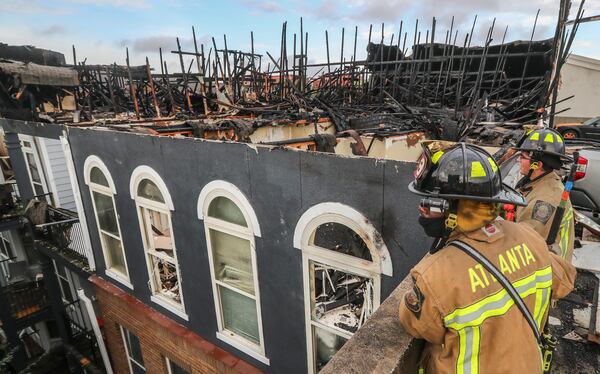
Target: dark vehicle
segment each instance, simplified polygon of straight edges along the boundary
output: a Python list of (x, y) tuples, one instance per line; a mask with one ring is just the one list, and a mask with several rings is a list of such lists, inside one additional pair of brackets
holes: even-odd
[(561, 134), (565, 139), (574, 139), (579, 138), (596, 140), (600, 140), (600, 117), (596, 117), (586, 121), (582, 123), (567, 123), (559, 124), (555, 127)]

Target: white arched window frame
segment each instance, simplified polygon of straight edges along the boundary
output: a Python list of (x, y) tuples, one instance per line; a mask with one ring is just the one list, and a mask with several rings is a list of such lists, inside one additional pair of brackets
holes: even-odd
[[(90, 155), (86, 160), (84, 164), (84, 179), (90, 190), (90, 196), (92, 203), (103, 255), (106, 267), (105, 274), (133, 290), (133, 286), (130, 282), (128, 266), (123, 243), (118, 214), (114, 198), (116, 194), (116, 190), (114, 182), (108, 169), (101, 159), (94, 155)], [(111, 232), (101, 227), (97, 202), (97, 198), (109, 198), (114, 212), (116, 232)], [(113, 246), (117, 246), (116, 250), (120, 249), (123, 263), (122, 266), (117, 266), (111, 258), (108, 240), (111, 241)], [(94, 168), (100, 171), (109, 186), (92, 181), (91, 174)]]
[[(133, 171), (130, 181), (130, 193), (135, 202), (145, 255), (149, 279), (149, 285), (152, 293), (151, 297), (152, 301), (182, 318), (188, 320), (185, 310), (181, 274), (178, 263), (176, 246), (171, 217), (171, 213), (174, 209), (171, 197), (164, 181), (156, 171), (148, 166), (144, 165), (138, 167)], [(146, 180), (152, 183), (158, 189), (162, 202), (138, 195), (140, 184)], [(169, 265), (175, 272), (176, 285), (165, 285), (161, 279), (161, 268), (162, 264), (162, 271), (167, 271), (173, 275)], [(162, 230), (158, 230), (156, 225), (160, 225)], [(162, 245), (166, 248), (161, 248), (157, 246)], [(170, 290), (165, 288), (171, 286)]]
[[(217, 338), (229, 344), (265, 364), (269, 365), (270, 361), (265, 355), (258, 274), (256, 261), (255, 238), (261, 236), (259, 223), (254, 211), (245, 195), (234, 185), (225, 181), (217, 180), (209, 183), (202, 189), (198, 202), (198, 216), (204, 223), (207, 246), (217, 321), (218, 325)], [(215, 249), (211, 240), (211, 231), (223, 233), (249, 242), (254, 295), (232, 286), (218, 279), (215, 273)], [(228, 329), (224, 317), (224, 309), (221, 297), (221, 288), (227, 289), (255, 301), (258, 333), (258, 342), (254, 342)], [(223, 197), (232, 201), (243, 215), (246, 226), (236, 224), (208, 215), (209, 208), (214, 200), (219, 197)]]
[[(337, 327), (321, 323), (314, 315), (314, 296), (315, 268), (325, 266), (353, 275), (370, 279), (372, 283), (372, 313), (376, 310), (381, 300), (381, 274), (392, 276), (393, 271), (389, 253), (378, 232), (363, 214), (348, 206), (338, 203), (327, 202), (316, 205), (308, 209), (299, 220), (294, 233), (294, 247), (302, 251), (303, 281), (304, 285), (305, 319), (307, 346), (307, 357), (309, 373), (316, 373), (316, 349), (317, 329), (324, 331), (347, 340), (351, 337), (352, 333)], [(369, 250), (371, 257), (371, 261), (355, 257), (317, 246), (314, 242), (316, 231), (322, 224), (336, 223), (347, 227), (359, 235)]]

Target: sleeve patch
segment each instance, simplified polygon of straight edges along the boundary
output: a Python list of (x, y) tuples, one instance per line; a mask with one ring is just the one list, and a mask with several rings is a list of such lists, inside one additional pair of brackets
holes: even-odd
[(546, 224), (552, 215), (555, 209), (551, 204), (541, 200), (537, 200), (533, 208), (532, 213), (532, 219), (536, 220), (542, 223), (542, 224)]
[(421, 314), (422, 306), (425, 297), (417, 286), (415, 281), (413, 277), (413, 288), (405, 294), (404, 298), (406, 306), (410, 311), (414, 313), (417, 319), (419, 319)]

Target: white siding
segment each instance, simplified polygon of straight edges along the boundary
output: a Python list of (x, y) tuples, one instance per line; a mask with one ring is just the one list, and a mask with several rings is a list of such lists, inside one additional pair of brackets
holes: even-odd
[(68, 172), (65, 158), (60, 140), (44, 138), (43, 140), (46, 153), (43, 157), (46, 158), (50, 166), (49, 179), (50, 189), (56, 194), (57, 202), (61, 208), (67, 209), (72, 211), (77, 212), (74, 196)]
[[(572, 95), (576, 97), (558, 104), (557, 105), (557, 112), (568, 108), (572, 109), (560, 114), (560, 117), (570, 119), (575, 122), (598, 116), (600, 115), (600, 109), (598, 105), (598, 98), (600, 95), (600, 60), (590, 58), (576, 55), (571, 55), (562, 69), (561, 74), (561, 83), (559, 87), (558, 100), (564, 99)], [(564, 122), (559, 119), (558, 122)]]

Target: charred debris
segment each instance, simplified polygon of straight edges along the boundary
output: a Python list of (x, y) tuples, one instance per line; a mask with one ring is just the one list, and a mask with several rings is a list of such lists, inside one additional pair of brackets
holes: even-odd
[[(311, 63), (308, 54), (310, 40), (301, 18), (297, 33), (288, 30), (288, 22), (282, 25), (279, 53), (258, 54), (255, 50), (254, 35), (250, 33), (250, 51), (228, 49), (227, 38), (200, 45), (192, 28), (194, 50), (184, 51), (178, 38), (176, 51), (160, 51), (160, 67), (150, 65), (130, 66), (129, 50), (125, 50), (125, 64), (93, 65), (79, 59), (73, 46), (73, 65), (67, 65), (62, 54), (26, 46), (16, 47), (0, 44), (0, 116), (83, 126), (103, 126), (158, 135), (186, 136), (290, 146), (309, 150), (332, 151), (340, 137), (352, 139), (352, 154), (368, 155), (372, 144), (362, 141), (367, 137), (377, 139), (419, 132), (430, 138), (451, 140), (468, 139), (491, 145), (504, 145), (521, 134), (522, 124), (544, 119), (552, 122), (561, 67), (565, 62), (583, 14), (583, 1), (576, 11), (575, 18), (569, 21), (570, 1), (562, 0), (554, 38), (536, 41), (537, 14), (528, 41), (507, 41), (508, 27), (497, 31), (494, 19), (481, 46), (473, 46), (473, 35), (478, 26), (476, 17), (466, 35), (458, 31), (453, 18), (448, 29), (440, 30), (434, 17), (424, 31), (418, 19), (413, 26), (401, 22), (398, 31), (370, 26), (365, 58), (360, 58), (357, 50), (358, 28), (342, 31), (340, 56), (331, 56), (329, 33), (325, 31), (326, 62)], [(251, 137), (257, 130), (269, 126), (305, 127), (305, 132), (291, 132), (286, 138)], [(175, 54), (179, 61), (179, 71), (170, 71), (162, 56), (167, 53)]]

